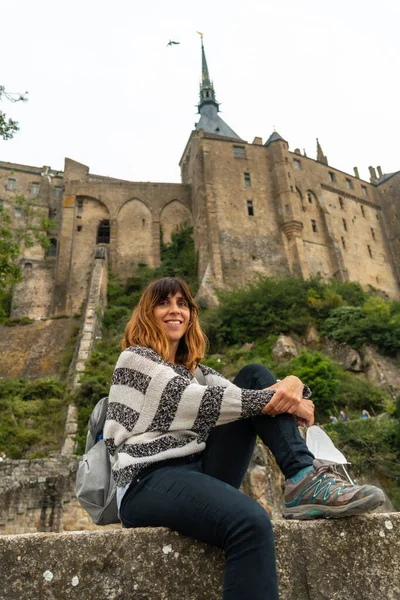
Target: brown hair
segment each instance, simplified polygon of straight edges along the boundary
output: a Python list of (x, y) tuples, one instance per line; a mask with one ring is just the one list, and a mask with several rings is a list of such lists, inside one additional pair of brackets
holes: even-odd
[(185, 365), (189, 370), (193, 371), (204, 356), (208, 341), (200, 326), (198, 318), (199, 308), (194, 299), (187, 284), (183, 280), (172, 277), (164, 277), (149, 284), (143, 293), (126, 327), (122, 343), (122, 349), (135, 345), (149, 347), (159, 354), (163, 360), (168, 361), (169, 357), (169, 341), (165, 330), (159, 325), (154, 316), (154, 309), (159, 302), (167, 298), (169, 294), (174, 295), (180, 291), (186, 301), (190, 310), (190, 318), (188, 327), (185, 334), (180, 340), (176, 355), (176, 363)]

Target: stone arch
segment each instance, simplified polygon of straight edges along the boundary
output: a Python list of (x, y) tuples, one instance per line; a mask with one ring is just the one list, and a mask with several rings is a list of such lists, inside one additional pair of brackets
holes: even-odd
[(140, 264), (147, 264), (150, 268), (154, 266), (153, 238), (152, 231), (153, 221), (151, 211), (145, 202), (137, 198), (133, 198), (124, 203), (120, 209), (117, 218), (117, 257), (118, 271), (125, 277), (131, 275), (133, 270)]
[(108, 207), (101, 201), (94, 197), (79, 195), (76, 197), (75, 210), (75, 231), (74, 246), (83, 249), (82, 244), (88, 249), (89, 244), (93, 254), (93, 249), (97, 241), (98, 229), (101, 222), (110, 220), (110, 213)]
[(181, 202), (175, 199), (165, 204), (160, 213), (160, 226), (162, 230), (164, 243), (170, 243), (172, 233), (178, 230), (182, 226), (191, 226), (193, 221), (191, 213), (187, 207)]

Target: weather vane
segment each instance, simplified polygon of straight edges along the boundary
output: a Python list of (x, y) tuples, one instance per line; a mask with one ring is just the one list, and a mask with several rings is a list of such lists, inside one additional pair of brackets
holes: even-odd
[(202, 40), (203, 40), (203, 36), (204, 34), (202, 32), (198, 31), (195, 32), (198, 33), (200, 35), (201, 39)]

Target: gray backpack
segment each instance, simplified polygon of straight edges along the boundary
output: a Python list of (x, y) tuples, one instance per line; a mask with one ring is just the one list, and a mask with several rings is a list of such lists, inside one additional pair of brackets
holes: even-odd
[(116, 488), (111, 470), (110, 456), (102, 436), (108, 405), (108, 397), (104, 397), (97, 403), (92, 412), (89, 420), (85, 451), (77, 470), (76, 483), (76, 496), (81, 505), (89, 514), (96, 525), (106, 525), (120, 522), (116, 500)]
[[(103, 438), (103, 431), (108, 405), (108, 397), (104, 397), (97, 403), (92, 412), (88, 424), (88, 430), (84, 454), (78, 466), (76, 478), (76, 496), (81, 505), (89, 514), (96, 525), (104, 525), (120, 523), (116, 499), (116, 487), (112, 474), (110, 456)], [(200, 385), (207, 385), (203, 374), (198, 367), (194, 375)]]

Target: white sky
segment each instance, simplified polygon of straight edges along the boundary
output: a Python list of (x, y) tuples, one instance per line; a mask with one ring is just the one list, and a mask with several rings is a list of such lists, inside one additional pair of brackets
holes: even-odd
[[(400, 134), (399, 85), (400, 43), (400, 0), (226, 0), (70, 0), (16, 0), (1, 2), (0, 62), (0, 83), (12, 92), (30, 91), (28, 104), (0, 104), (1, 110), (19, 121), (21, 131), (9, 142), (0, 141), (0, 160), (63, 169), (65, 156), (88, 165), (91, 172), (136, 181), (180, 182), (179, 161), (195, 121), (201, 70), (200, 40), (195, 30), (203, 31), (209, 69), (222, 110), (221, 116), (242, 138), (250, 142), (258, 135), (265, 141), (275, 128), (289, 143), (290, 149), (305, 148), (308, 155), (315, 158), (317, 136), (331, 166), (349, 172), (357, 165), (362, 178), (369, 178), (368, 165), (381, 165), (385, 173), (400, 169), (398, 150)], [(179, 46), (165, 47), (169, 39), (181, 42)]]

